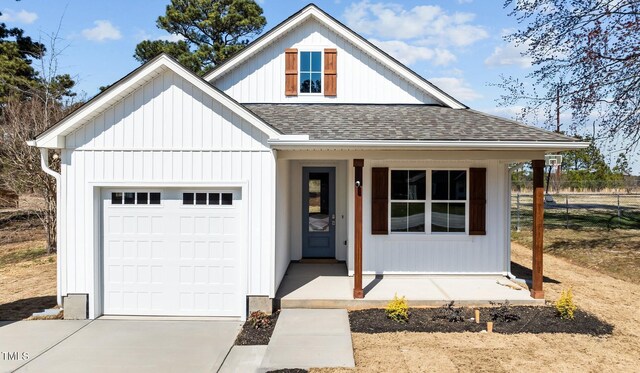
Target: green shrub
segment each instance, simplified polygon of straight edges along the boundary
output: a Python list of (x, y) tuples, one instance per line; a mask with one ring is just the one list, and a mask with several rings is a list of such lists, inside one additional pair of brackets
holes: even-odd
[(396, 293), (391, 301), (390, 301), (385, 309), (385, 313), (387, 317), (397, 322), (407, 322), (409, 318), (409, 309), (408, 304), (404, 296), (399, 299)]
[(270, 316), (264, 312), (260, 311), (256, 311), (251, 313), (248, 320), (255, 329), (265, 329), (272, 325), (272, 321)]
[(555, 306), (558, 315), (561, 319), (570, 320), (574, 320), (574, 313), (577, 308), (574, 302), (571, 288), (562, 291), (560, 298), (556, 301)]

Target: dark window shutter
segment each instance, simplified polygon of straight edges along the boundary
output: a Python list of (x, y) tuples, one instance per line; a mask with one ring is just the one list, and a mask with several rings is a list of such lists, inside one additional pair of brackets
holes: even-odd
[(285, 49), (285, 96), (297, 96), (298, 90), (298, 49)]
[(470, 168), (470, 202), (469, 211), (470, 215), (469, 220), (469, 235), (486, 235), (486, 168)]
[(324, 49), (324, 96), (337, 96), (337, 49)]
[(372, 220), (372, 234), (377, 235), (384, 235), (388, 234), (388, 183), (389, 173), (388, 168), (372, 168), (372, 184), (371, 182), (372, 198), (371, 214)]

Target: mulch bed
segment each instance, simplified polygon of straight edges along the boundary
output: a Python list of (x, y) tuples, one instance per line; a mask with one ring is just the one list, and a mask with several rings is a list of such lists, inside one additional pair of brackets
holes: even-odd
[(270, 315), (271, 324), (267, 327), (257, 329), (252, 326), (250, 321), (248, 319), (245, 323), (235, 342), (235, 345), (267, 345), (273, 333), (279, 315), (279, 311), (278, 311)]
[[(450, 333), (459, 332), (480, 332), (486, 329), (486, 322), (491, 320), (491, 313), (495, 312), (496, 308), (484, 307), (480, 309), (480, 325), (471, 319), (474, 315), (474, 309), (464, 307), (461, 313), (464, 317), (464, 321), (455, 322), (439, 319), (434, 320), (434, 316), (442, 315), (443, 310), (438, 308), (418, 308), (410, 309), (410, 317), (408, 322), (400, 323), (387, 318), (383, 309), (368, 309), (349, 312), (351, 331), (361, 333), (380, 333), (406, 331), (411, 332), (425, 332), (429, 333), (438, 332)], [(493, 332), (507, 334), (526, 333), (553, 333), (586, 334), (595, 336), (610, 335), (613, 330), (613, 326), (582, 310), (576, 310), (574, 320), (562, 320), (556, 314), (555, 307), (545, 306), (511, 306), (508, 313), (520, 316), (518, 321), (494, 321)]]

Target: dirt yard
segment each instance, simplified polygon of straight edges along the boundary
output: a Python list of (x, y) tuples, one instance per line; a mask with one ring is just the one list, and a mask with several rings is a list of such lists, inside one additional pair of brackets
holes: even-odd
[[(612, 230), (602, 229), (545, 229), (545, 252), (562, 257), (575, 264), (602, 272), (616, 278), (640, 284), (640, 229), (616, 229)], [(512, 232), (512, 239), (526, 247), (532, 247), (532, 234), (530, 230), (524, 230), (520, 232)]]
[[(582, 335), (552, 334), (528, 334), (510, 335), (467, 333), (445, 334), (441, 333), (425, 334), (420, 333), (352, 334), (357, 369), (353, 370), (325, 369), (311, 372), (442, 372), (550, 372), (627, 372), (638, 371), (640, 351), (640, 298), (640, 286), (614, 278), (593, 270), (575, 265), (552, 255), (545, 255), (545, 273), (550, 281), (545, 283), (546, 296), (547, 300), (555, 300), (563, 288), (572, 287), (577, 304), (582, 308), (613, 324), (615, 328), (612, 337), (594, 337)], [(530, 251), (519, 244), (513, 243), (513, 261), (528, 268), (531, 261)]]
[(32, 313), (56, 306), (56, 255), (46, 255), (44, 236), (40, 223), (36, 216), (24, 211), (0, 211), (0, 320), (17, 320), (29, 317)]

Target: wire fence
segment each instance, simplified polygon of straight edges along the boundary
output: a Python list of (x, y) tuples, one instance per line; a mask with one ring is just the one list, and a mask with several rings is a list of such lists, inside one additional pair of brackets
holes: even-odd
[[(544, 209), (545, 207), (544, 218), (545, 228), (584, 229), (640, 229), (640, 194), (551, 194), (545, 196)], [(512, 195), (511, 202), (512, 229), (518, 231), (523, 228), (528, 229), (532, 228), (533, 195), (517, 193)]]

